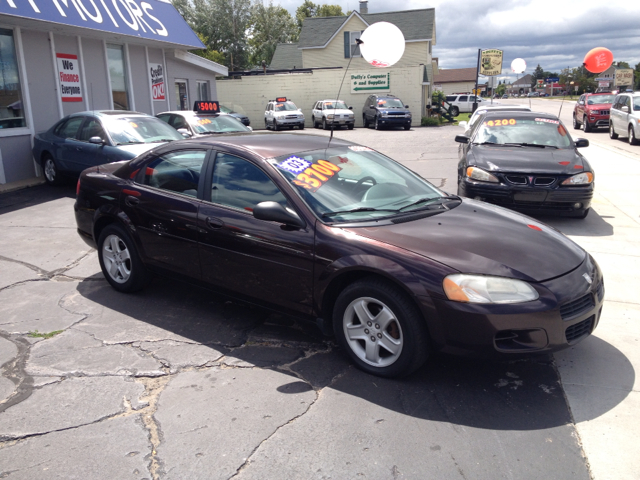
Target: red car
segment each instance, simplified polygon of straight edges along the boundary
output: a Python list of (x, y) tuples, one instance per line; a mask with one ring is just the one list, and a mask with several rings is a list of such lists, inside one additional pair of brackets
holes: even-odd
[(609, 127), (610, 109), (611, 105), (615, 96), (610, 93), (588, 93), (581, 96), (575, 106), (573, 116), (573, 126), (576, 130), (582, 128), (586, 133), (595, 128), (604, 127)]

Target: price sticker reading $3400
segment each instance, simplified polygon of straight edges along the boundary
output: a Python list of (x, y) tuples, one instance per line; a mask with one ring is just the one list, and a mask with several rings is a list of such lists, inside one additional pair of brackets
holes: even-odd
[(315, 164), (304, 159), (293, 156), (278, 164), (278, 167), (297, 175), (293, 181), (293, 183), (298, 186), (313, 192), (317, 191), (321, 187), (334, 175), (342, 169), (338, 166), (326, 160), (318, 160)]

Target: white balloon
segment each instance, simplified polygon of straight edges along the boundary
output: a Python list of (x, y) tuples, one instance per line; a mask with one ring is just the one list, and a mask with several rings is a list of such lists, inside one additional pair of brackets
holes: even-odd
[(511, 64), (511, 68), (514, 73), (523, 73), (526, 69), (526, 63), (524, 59), (520, 58), (517, 58), (513, 60)]
[(367, 62), (376, 67), (388, 67), (398, 62), (404, 53), (405, 45), (405, 39), (400, 29), (396, 26), (387, 22), (378, 22), (369, 26), (362, 34), (360, 39), (363, 43), (360, 46), (361, 53)]

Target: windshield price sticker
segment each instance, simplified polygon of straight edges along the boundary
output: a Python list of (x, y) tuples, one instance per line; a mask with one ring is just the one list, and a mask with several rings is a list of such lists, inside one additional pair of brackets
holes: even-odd
[(353, 151), (357, 152), (368, 151), (374, 151), (371, 148), (363, 146), (349, 146), (348, 148)]
[(301, 158), (294, 156), (292, 156), (277, 165), (280, 168), (295, 174), (301, 173), (310, 166), (311, 166), (311, 162)]
[(293, 183), (298, 186), (313, 192), (317, 191), (321, 187), (336, 173), (340, 171), (340, 167), (326, 160), (318, 160), (316, 163), (305, 169), (303, 173), (299, 173)]
[(212, 123), (210, 119), (205, 118), (201, 118), (197, 120), (197, 123), (201, 125), (210, 124)]
[(535, 118), (534, 121), (538, 122), (542, 122), (554, 124), (559, 124), (559, 121), (550, 119), (542, 118)]
[(517, 123), (515, 119), (499, 119), (497, 120), (490, 120), (484, 123), (485, 126), (493, 127), (494, 126), (509, 126), (516, 125), (516, 122)]

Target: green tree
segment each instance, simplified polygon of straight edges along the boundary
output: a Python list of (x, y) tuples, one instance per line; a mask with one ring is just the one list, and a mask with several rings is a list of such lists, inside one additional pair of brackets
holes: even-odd
[(544, 77), (544, 71), (540, 65), (541, 64), (538, 64), (532, 75), (531, 87), (535, 89), (537, 82), (538, 79), (543, 79)]
[(288, 11), (279, 5), (274, 6), (272, 0), (267, 7), (261, 1), (257, 0), (252, 7), (249, 35), (248, 41), (251, 51), (249, 60), (252, 65), (260, 65), (263, 61), (267, 64), (271, 63), (274, 52), (278, 43), (286, 43), (296, 41), (298, 36), (298, 29), (296, 23)]
[[(217, 51), (210, 48), (194, 50), (190, 52), (202, 57), (220, 64), (224, 65), (226, 60), (225, 55)], [(198, 36), (205, 46), (211, 43), (208, 39), (201, 34), (197, 33)]]
[(635, 65), (635, 69), (634, 73), (635, 81), (634, 90), (640, 90), (640, 63), (639, 63)]
[(337, 5), (330, 5), (326, 4), (320, 5), (315, 4), (310, 0), (305, 0), (302, 5), (299, 6), (296, 11), (296, 19), (299, 29), (301, 30), (303, 22), (305, 18), (317, 17), (340, 16), (344, 16), (344, 14), (341, 7)]
[(501, 97), (505, 94), (507, 86), (503, 83), (499, 85), (498, 86), (496, 89), (496, 93)]

